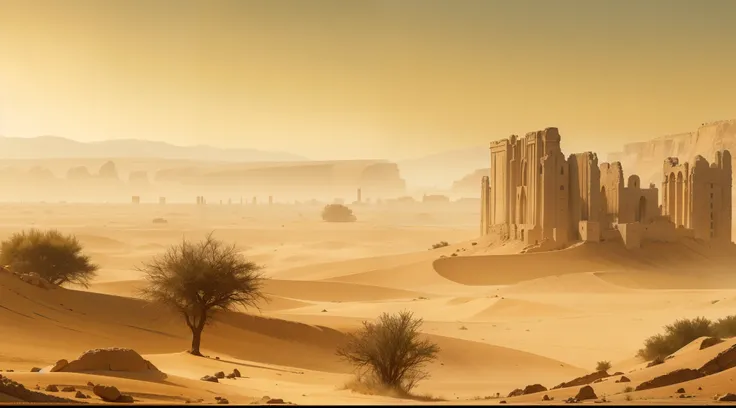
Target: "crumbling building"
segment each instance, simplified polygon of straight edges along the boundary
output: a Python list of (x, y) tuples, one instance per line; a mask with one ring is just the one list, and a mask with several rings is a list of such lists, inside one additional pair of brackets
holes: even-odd
[(667, 159), (664, 168), (665, 178), (662, 186), (664, 206), (659, 210), (659, 191), (653, 183), (643, 188), (639, 176), (633, 175), (626, 178), (620, 162), (598, 164), (597, 154), (590, 152), (573, 154), (566, 158), (560, 148), (561, 137), (557, 128), (549, 128), (527, 134), (524, 138), (516, 136), (490, 143), (491, 164), (489, 176), (483, 177), (481, 185), (481, 235), (495, 234), (504, 239), (520, 240), (526, 244), (541, 249), (561, 248), (575, 242), (620, 239), (630, 248), (639, 247), (644, 240), (672, 240), (682, 236), (731, 242), (731, 160), (729, 151), (719, 151), (712, 166), (700, 155), (692, 168), (686, 163), (681, 166), (676, 159)]

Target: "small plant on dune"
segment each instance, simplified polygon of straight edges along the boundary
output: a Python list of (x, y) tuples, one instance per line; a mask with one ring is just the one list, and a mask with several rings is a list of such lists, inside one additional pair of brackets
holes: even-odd
[(366, 380), (362, 382), (375, 383), (389, 390), (400, 393), (407, 394), (422, 380), (429, 376), (425, 366), (436, 359), (440, 350), (438, 346), (427, 339), (421, 339), (420, 329), (424, 320), (414, 317), (412, 312), (406, 311), (391, 315), (385, 312), (374, 322), (365, 321), (362, 328), (358, 331), (349, 335), (347, 343), (336, 350), (338, 355), (357, 369), (358, 378)]
[(356, 216), (354, 215), (352, 210), (346, 206), (341, 204), (331, 204), (325, 206), (323, 210), (321, 215), (323, 220), (327, 222), (353, 222), (357, 220)]
[(87, 255), (82, 254), (82, 246), (74, 235), (64, 235), (55, 230), (42, 231), (35, 229), (14, 234), (1, 244), (0, 264), (9, 266), (12, 271), (23, 274), (34, 272), (52, 284), (61, 285), (68, 283), (88, 287), (89, 283), (96, 275), (99, 266), (92, 263)]
[(624, 390), (623, 392), (625, 393), (629, 393), (634, 391), (634, 388), (630, 386), (627, 386)]
[(700, 337), (706, 336), (711, 337), (716, 336), (716, 331), (712, 322), (704, 317), (699, 317), (692, 319), (682, 319), (664, 327), (665, 333), (652, 336), (645, 340), (644, 348), (639, 351), (638, 355), (647, 360), (651, 360), (659, 358), (663, 360), (668, 356)]
[(606, 372), (611, 369), (612, 365), (610, 361), (598, 361), (596, 367), (596, 371), (601, 372)]
[(433, 244), (431, 249), (436, 249), (449, 246), (449, 243), (445, 241), (443, 241)]
[(229, 246), (213, 238), (211, 233), (204, 240), (194, 243), (185, 240), (180, 244), (172, 246), (163, 254), (146, 263), (139, 270), (145, 274), (148, 286), (140, 292), (148, 300), (164, 304), (173, 308), (183, 316), (192, 333), (191, 354), (201, 356), (200, 348), (202, 332), (205, 326), (212, 322), (213, 315), (218, 311), (226, 311), (238, 306), (258, 308), (259, 301), (267, 300), (261, 291), (264, 279), (261, 273), (261, 267), (245, 259), (233, 245)]

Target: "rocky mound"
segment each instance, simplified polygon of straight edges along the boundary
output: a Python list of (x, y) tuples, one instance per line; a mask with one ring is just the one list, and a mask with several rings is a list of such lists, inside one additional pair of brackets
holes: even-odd
[(12, 399), (18, 400), (22, 402), (37, 403), (78, 403), (80, 402), (68, 399), (45, 394), (44, 393), (32, 391), (27, 389), (21, 384), (1, 375), (0, 376), (0, 395), (6, 395)]
[(136, 372), (148, 372), (161, 373), (153, 364), (142, 358), (142, 356), (132, 349), (116, 348), (93, 349), (85, 352), (78, 359), (68, 362), (65, 360), (61, 360), (54, 365), (50, 370), (52, 372), (76, 372), (99, 371)]

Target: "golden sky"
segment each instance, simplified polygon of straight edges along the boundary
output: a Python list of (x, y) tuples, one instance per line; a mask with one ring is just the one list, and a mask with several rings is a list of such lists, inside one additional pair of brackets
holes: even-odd
[(736, 0), (507, 0), (393, 0), (293, 0), (0, 0), (0, 135), (24, 137), (54, 135), (85, 141), (124, 138), (160, 140), (176, 144), (200, 144), (288, 151), (312, 158), (405, 158), (488, 143), (493, 140), (550, 126), (560, 127), (565, 151), (616, 150), (624, 143), (694, 129), (702, 122), (736, 118)]

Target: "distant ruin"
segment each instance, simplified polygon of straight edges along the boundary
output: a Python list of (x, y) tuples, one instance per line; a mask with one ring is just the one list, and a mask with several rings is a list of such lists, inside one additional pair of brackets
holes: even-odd
[(653, 183), (644, 189), (637, 174), (625, 178), (620, 162), (598, 164), (597, 154), (590, 152), (572, 154), (566, 160), (560, 148), (561, 137), (557, 128), (548, 128), (522, 137), (516, 136), (490, 143), (491, 159), (490, 176), (483, 177), (481, 183), (481, 235), (495, 234), (504, 239), (519, 240), (537, 250), (558, 249), (580, 241), (592, 242), (619, 239), (629, 248), (638, 248), (646, 240), (670, 242), (685, 237), (724, 243), (731, 243), (732, 179), (731, 155), (728, 150), (717, 151), (714, 163), (710, 164), (701, 156), (697, 156), (693, 164), (679, 162), (677, 158), (668, 158), (663, 165), (662, 198), (663, 205), (659, 206), (659, 191)]

